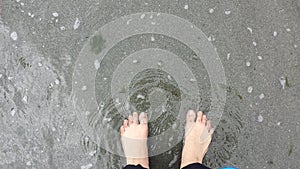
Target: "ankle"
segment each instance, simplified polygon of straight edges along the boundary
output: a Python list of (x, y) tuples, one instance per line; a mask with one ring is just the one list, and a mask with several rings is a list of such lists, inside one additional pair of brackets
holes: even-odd
[(149, 165), (148, 158), (129, 158), (125, 159), (127, 160), (127, 165), (139, 165), (139, 164), (143, 167), (148, 169), (149, 167)]

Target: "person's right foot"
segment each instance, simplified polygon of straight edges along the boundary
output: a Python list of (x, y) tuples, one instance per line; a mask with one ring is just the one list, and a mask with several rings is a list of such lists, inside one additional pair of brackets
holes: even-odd
[(121, 140), (123, 149), (126, 157), (127, 165), (137, 165), (139, 164), (145, 168), (149, 168), (148, 155), (147, 141), (148, 133), (148, 121), (147, 114), (143, 112), (138, 115), (138, 113), (134, 112), (132, 116), (130, 115), (126, 121), (125, 119), (123, 124), (120, 128)]
[(212, 135), (214, 131), (214, 130), (211, 126), (211, 122), (207, 119), (206, 115), (204, 115), (200, 110), (198, 113), (197, 119), (196, 119), (196, 114), (193, 110), (189, 110), (187, 113), (186, 118), (186, 125), (185, 136), (184, 145), (182, 153), (181, 168), (193, 163), (198, 163), (202, 164), (202, 161), (208, 149), (209, 144), (211, 143)]

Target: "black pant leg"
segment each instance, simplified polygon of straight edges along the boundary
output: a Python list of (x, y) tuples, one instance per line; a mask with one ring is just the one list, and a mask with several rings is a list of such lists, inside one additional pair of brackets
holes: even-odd
[(143, 167), (139, 164), (138, 165), (134, 166), (136, 165), (127, 165), (123, 168), (126, 169), (147, 169)]
[[(211, 169), (199, 163), (194, 163), (192, 164), (191, 164), (187, 166), (183, 167), (183, 169)], [(144, 168), (140, 165), (134, 166), (136, 165), (128, 165), (123, 168), (125, 169), (147, 169), (145, 168)]]
[(182, 168), (183, 169), (211, 169), (199, 163), (194, 163), (189, 165), (188, 165)]

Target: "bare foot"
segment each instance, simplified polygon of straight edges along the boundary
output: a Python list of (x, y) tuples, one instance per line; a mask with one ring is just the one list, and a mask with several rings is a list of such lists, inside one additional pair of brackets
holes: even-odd
[(187, 113), (186, 120), (186, 125), (185, 138), (184, 145), (182, 153), (181, 168), (193, 163), (198, 163), (202, 164), (202, 161), (208, 149), (209, 144), (211, 143), (212, 135), (214, 130), (211, 126), (211, 122), (207, 121), (207, 117), (200, 111), (198, 113), (197, 119), (196, 119), (196, 114), (193, 110), (189, 110)]
[(134, 112), (132, 116), (130, 115), (126, 121), (125, 119), (123, 124), (120, 128), (122, 146), (127, 160), (127, 165), (137, 165), (139, 164), (145, 168), (149, 168), (148, 155), (147, 141), (148, 133), (148, 124), (147, 114), (143, 112), (138, 117), (138, 113)]

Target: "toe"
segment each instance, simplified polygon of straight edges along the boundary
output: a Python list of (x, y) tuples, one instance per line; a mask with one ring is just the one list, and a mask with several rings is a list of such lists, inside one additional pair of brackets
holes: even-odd
[(128, 125), (131, 126), (129, 125), (133, 124), (133, 117), (134, 116), (130, 115), (128, 117), (128, 123), (129, 121)]
[(197, 117), (197, 122), (201, 123), (202, 122), (202, 118), (203, 114), (201, 111), (199, 111)]
[(206, 126), (207, 129), (209, 134), (212, 135), (214, 132), (214, 128), (212, 128), (211, 120), (208, 120)]
[(207, 120), (207, 116), (205, 115), (203, 115), (202, 118), (202, 123), (205, 124), (206, 124)]
[(125, 129), (123, 125), (120, 127), (120, 134), (123, 135), (125, 131)]
[(187, 135), (189, 133), (195, 123), (196, 114), (194, 110), (189, 110), (186, 115), (186, 120), (185, 135)]
[(128, 120), (126, 118), (123, 123), (123, 127), (125, 128), (128, 127)]
[(209, 130), (209, 134), (212, 135), (214, 132), (214, 128), (212, 128)]
[(206, 125), (206, 126), (209, 132), (212, 128), (211, 123), (211, 120), (207, 120)]
[(186, 115), (186, 123), (194, 123), (195, 121), (196, 115), (195, 111), (191, 110), (189, 110)]
[(139, 117), (139, 120), (141, 124), (147, 124), (148, 123), (147, 114), (144, 112), (142, 112)]
[(138, 119), (138, 114), (139, 113), (135, 112), (133, 114), (133, 124), (139, 124)]

